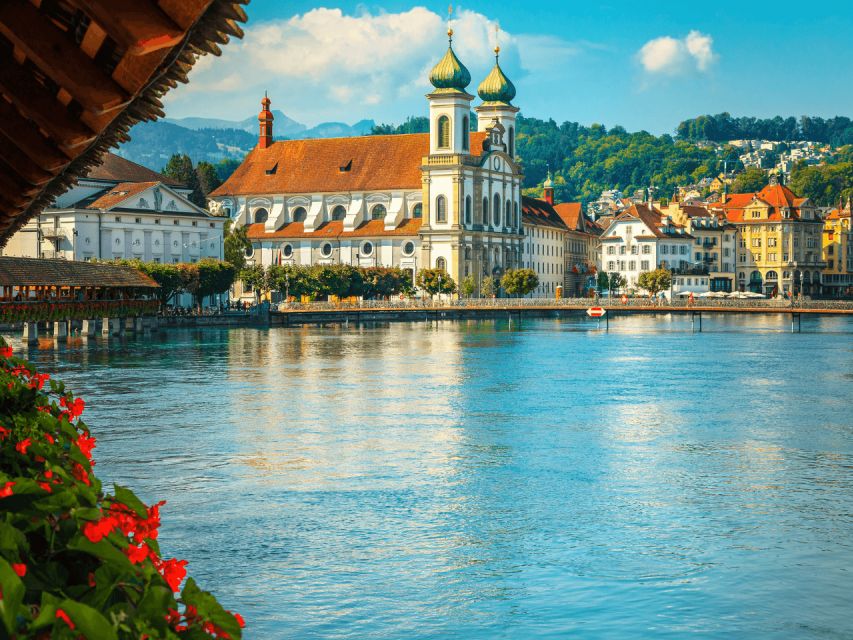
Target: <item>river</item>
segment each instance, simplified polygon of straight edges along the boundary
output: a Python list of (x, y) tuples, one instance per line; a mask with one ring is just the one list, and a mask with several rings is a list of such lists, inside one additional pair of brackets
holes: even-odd
[(87, 400), (86, 419), (98, 438), (97, 469), (102, 479), (132, 486), (147, 502), (166, 498), (160, 542), (165, 554), (189, 559), (189, 573), (247, 620), (247, 639), (294, 638), (685, 638), (853, 638), (853, 318), (803, 318), (802, 334), (791, 334), (789, 321), (773, 316), (705, 317), (703, 333), (692, 333), (687, 318), (619, 317), (606, 333), (585, 319), (429, 323), (281, 329), (182, 330), (151, 339), (82, 343), (36, 352), (31, 357)]

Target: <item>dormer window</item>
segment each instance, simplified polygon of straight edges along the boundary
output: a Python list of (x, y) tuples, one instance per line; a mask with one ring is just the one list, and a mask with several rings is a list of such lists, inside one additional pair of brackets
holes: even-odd
[(339, 169), (340, 172), (347, 172), (351, 171), (352, 165), (352, 159), (351, 159), (345, 164), (340, 166)]
[(275, 175), (277, 172), (278, 163), (276, 162), (274, 165), (266, 169), (265, 172), (266, 175)]

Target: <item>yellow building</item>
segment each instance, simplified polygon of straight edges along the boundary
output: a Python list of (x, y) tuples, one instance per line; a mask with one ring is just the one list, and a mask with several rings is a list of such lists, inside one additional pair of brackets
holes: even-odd
[(826, 265), (823, 270), (823, 281), (824, 293), (839, 297), (853, 294), (853, 260), (851, 236), (853, 232), (851, 228), (851, 202), (849, 198), (846, 207), (832, 210), (824, 220), (822, 246), (823, 252), (823, 259)]
[(738, 290), (763, 293), (767, 295), (800, 294), (808, 295), (821, 293), (821, 272), (824, 267), (821, 239), (823, 223), (808, 198), (798, 198), (788, 187), (778, 184), (774, 175), (769, 185), (757, 193), (726, 194), (723, 201), (712, 206), (724, 211), (729, 222), (738, 228), (738, 237), (736, 268)]

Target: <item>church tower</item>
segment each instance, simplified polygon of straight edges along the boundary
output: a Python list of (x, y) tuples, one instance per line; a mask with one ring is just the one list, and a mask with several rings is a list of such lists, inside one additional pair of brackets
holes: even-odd
[(504, 73), (499, 64), (500, 47), (496, 46), (494, 50), (495, 56), (495, 65), (491, 71), (478, 88), (478, 94), (484, 103), (474, 109), (478, 119), (478, 131), (488, 131), (497, 123), (503, 128), (503, 143), (507, 153), (511, 158), (515, 159), (515, 147), (516, 115), (519, 109), (511, 104), (516, 95), (516, 90), (513, 84)]
[(469, 124), (470, 102), (474, 99), (465, 90), (472, 80), (468, 70), (458, 58), (452, 48), (453, 30), (449, 28), (447, 33), (449, 41), (448, 49), (444, 56), (431, 71), (429, 79), (435, 90), (428, 94), (430, 125), (430, 154), (455, 154), (468, 153), (470, 147)]

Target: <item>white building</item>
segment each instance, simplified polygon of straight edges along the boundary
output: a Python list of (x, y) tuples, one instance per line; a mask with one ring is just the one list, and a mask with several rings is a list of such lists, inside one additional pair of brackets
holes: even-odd
[(600, 268), (609, 274), (618, 273), (626, 279), (626, 290), (641, 292), (638, 281), (640, 273), (660, 268), (686, 271), (691, 269), (691, 251), (694, 241), (683, 225), (679, 225), (656, 209), (643, 204), (635, 204), (614, 219), (601, 237), (602, 253)]
[(523, 267), (531, 269), (535, 272), (539, 280), (539, 285), (528, 297), (555, 297), (558, 287), (563, 288), (566, 276), (566, 263), (565, 259), (566, 239), (569, 230), (563, 220), (549, 202), (524, 196), (522, 200), (522, 215), (524, 242)]
[(483, 103), (473, 108), (477, 115), (477, 132), (471, 132), (469, 117), (473, 97), (465, 91), (472, 78), (450, 47), (429, 76), (434, 89), (427, 97), (430, 133), (330, 139), (273, 141), (269, 98), (262, 100), (259, 143), (229, 179), (211, 194), (211, 207), (233, 218), (236, 225), (248, 225), (248, 237), (254, 247), (249, 261), (261, 264), (349, 264), (361, 266), (396, 266), (405, 269), (438, 268), (444, 270), (457, 282), (474, 275), (478, 284), (486, 274), (496, 276), (522, 263), (521, 185), (523, 177), (515, 156), (515, 88), (499, 67), (496, 48), (496, 64), (477, 91)]

